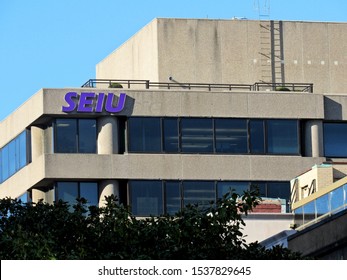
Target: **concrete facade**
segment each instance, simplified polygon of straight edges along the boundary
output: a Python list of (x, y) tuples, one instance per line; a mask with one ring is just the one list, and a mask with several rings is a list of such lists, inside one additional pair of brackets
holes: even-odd
[[(97, 65), (96, 79), (149, 79), (154, 81), (167, 82), (169, 76), (179, 83), (191, 82), (204, 83), (236, 83), (251, 84), (258, 81), (272, 82), (262, 77), (262, 71), (267, 69), (272, 62), (265, 60), (266, 65), (262, 65), (264, 44), (261, 38), (264, 34), (264, 30), (269, 29), (267, 21), (244, 20), (171, 19), (158, 18), (154, 20), (131, 38), (116, 51), (111, 54)], [(345, 78), (347, 74), (347, 60), (346, 55), (347, 27), (346, 23), (320, 22), (301, 22), (283, 21), (281, 35), (283, 48), (281, 62), (284, 66), (282, 82), (293, 83), (314, 83), (315, 93), (346, 93), (347, 82)], [(147, 53), (144, 59), (142, 53)]]
[[(347, 23), (283, 22), (281, 26), (283, 66), (281, 77), (283, 83), (314, 83), (314, 93), (296, 91), (286, 92), (274, 90), (277, 85), (267, 90), (243, 89), (236, 88), (228, 89), (209, 88), (189, 89), (185, 87), (169, 89), (155, 87), (147, 88), (142, 84), (134, 84), (129, 88), (116, 89), (104, 84), (97, 84), (96, 88), (41, 89), (0, 124), (0, 150), (23, 132), (27, 131), (28, 163), (0, 183), (0, 197), (17, 197), (29, 192), (33, 201), (43, 199), (48, 202), (54, 202), (54, 189), (57, 182), (93, 182), (98, 184), (99, 205), (104, 205), (103, 196), (113, 194), (126, 197), (124, 201), (130, 203), (129, 180), (213, 181), (286, 182), (314, 166), (327, 161), (324, 149), (324, 123), (329, 122), (347, 122), (346, 59)], [(263, 65), (261, 32), (260, 21), (223, 20), (155, 19), (97, 65), (96, 79), (142, 79), (161, 82), (169, 82), (176, 86), (179, 82), (250, 84), (264, 80), (264, 74), (275, 61)], [(295, 120), (298, 125), (298, 154), (209, 153), (165, 153), (129, 151), (129, 120), (134, 117), (185, 118), (263, 120)], [(54, 125), (56, 119), (96, 120), (96, 153), (55, 153), (56, 138)], [(83, 93), (95, 93), (99, 98), (103, 93), (115, 95), (114, 103), (119, 102), (121, 92), (126, 94), (125, 106), (118, 113), (109, 113), (104, 109), (97, 113), (78, 110), (63, 112), (62, 107), (68, 105), (65, 96), (68, 92), (75, 92), (78, 100)], [(289, 229), (294, 217), (290, 213), (278, 214), (253, 213), (247, 219), (246, 235), (248, 241), (262, 240), (280, 231)], [(85, 101), (85, 108), (98, 107), (98, 101)], [(278, 76), (273, 72), (272, 80), (267, 82), (277, 82)]]

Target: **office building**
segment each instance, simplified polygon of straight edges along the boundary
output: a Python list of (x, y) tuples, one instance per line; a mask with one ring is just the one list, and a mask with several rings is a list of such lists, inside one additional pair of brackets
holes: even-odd
[(0, 197), (28, 197), (33, 201), (43, 200), (49, 202), (59, 199), (74, 201), (76, 197), (86, 197), (90, 203), (103, 205), (104, 195), (114, 194), (131, 207), (134, 216), (143, 216), (175, 213), (189, 203), (206, 203), (219, 197), (231, 188), (239, 192), (257, 185), (261, 195), (277, 213), (264, 206), (262, 213), (250, 214), (246, 230), (251, 240), (261, 240), (289, 227), (293, 220), (290, 207), (290, 181), (316, 164), (347, 159), (347, 90), (347, 23), (233, 20), (155, 19), (103, 60), (96, 67), (96, 79), (89, 80), (81, 88), (42, 89), (0, 123), (0, 151), (1, 160)]

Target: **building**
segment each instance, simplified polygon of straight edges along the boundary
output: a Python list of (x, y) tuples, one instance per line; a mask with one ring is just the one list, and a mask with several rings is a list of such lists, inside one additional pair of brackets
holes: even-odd
[(187, 204), (214, 200), (231, 188), (239, 192), (256, 185), (260, 190), (261, 196), (279, 205), (280, 213), (255, 213), (248, 216), (246, 231), (250, 241), (264, 239), (282, 230), (289, 229), (294, 220), (290, 208), (290, 180), (315, 165), (328, 161), (338, 161), (347, 157), (347, 145), (343, 140), (347, 135), (347, 79), (347, 23), (232, 20), (155, 19), (102, 61), (96, 67), (96, 79), (90, 80), (80, 88), (42, 89), (0, 123), (1, 172), (0, 197), (28, 197), (33, 201), (43, 200), (49, 202), (59, 199), (71, 201), (80, 196), (86, 197), (90, 203), (102, 205), (104, 196), (115, 193), (122, 202), (130, 205), (134, 215), (143, 216), (175, 212)]

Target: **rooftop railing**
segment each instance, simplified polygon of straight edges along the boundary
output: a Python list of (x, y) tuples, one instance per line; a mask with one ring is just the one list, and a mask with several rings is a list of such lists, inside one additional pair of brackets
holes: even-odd
[(109, 88), (113, 88), (144, 89), (177, 89), (190, 90), (199, 89), (211, 91), (212, 90), (224, 90), (231, 91), (235, 90), (252, 91), (283, 91), (304, 92), (313, 93), (313, 83), (269, 83), (259, 82), (252, 84), (228, 84), (206, 83), (189, 83), (167, 82), (152, 82), (149, 80), (133, 80), (111, 79), (90, 79), (80, 87), (87, 88), (94, 88), (98, 85), (103, 85)]

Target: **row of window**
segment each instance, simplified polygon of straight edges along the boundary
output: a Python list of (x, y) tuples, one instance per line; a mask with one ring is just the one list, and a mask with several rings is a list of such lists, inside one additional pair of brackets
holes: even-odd
[(149, 180), (129, 180), (130, 192), (130, 203), (133, 214), (137, 216), (147, 216), (152, 215), (157, 216), (165, 213), (170, 214), (176, 213), (188, 204), (196, 204), (205, 205), (215, 201), (232, 190), (241, 195), (243, 191), (248, 190), (252, 187), (259, 187), (260, 197), (279, 198), (288, 201), (290, 194), (290, 186), (289, 182), (255, 182), (199, 181), (171, 181)]
[[(299, 134), (300, 126), (298, 120), (256, 119), (233, 119), (211, 118), (166, 118), (144, 117), (134, 117), (128, 119), (128, 152), (166, 153), (209, 153), (232, 154), (272, 154), (295, 155), (300, 154), (300, 138)], [(97, 124), (95, 119), (56, 119), (54, 126), (54, 152), (59, 153), (97, 153)], [(324, 157), (347, 157), (347, 123), (324, 123)]]
[(237, 119), (201, 118), (163, 118), (136, 117), (128, 119), (128, 134), (129, 144), (128, 148), (129, 152), (178, 153), (212, 153), (235, 154), (286, 154), (295, 155), (300, 153), (299, 129), (299, 122), (296, 120), (281, 120)]
[(27, 131), (24, 131), (18, 136), (6, 145), (0, 149), (0, 183), (1, 183), (10, 177), (22, 168), (28, 163), (29, 159), (27, 148)]

